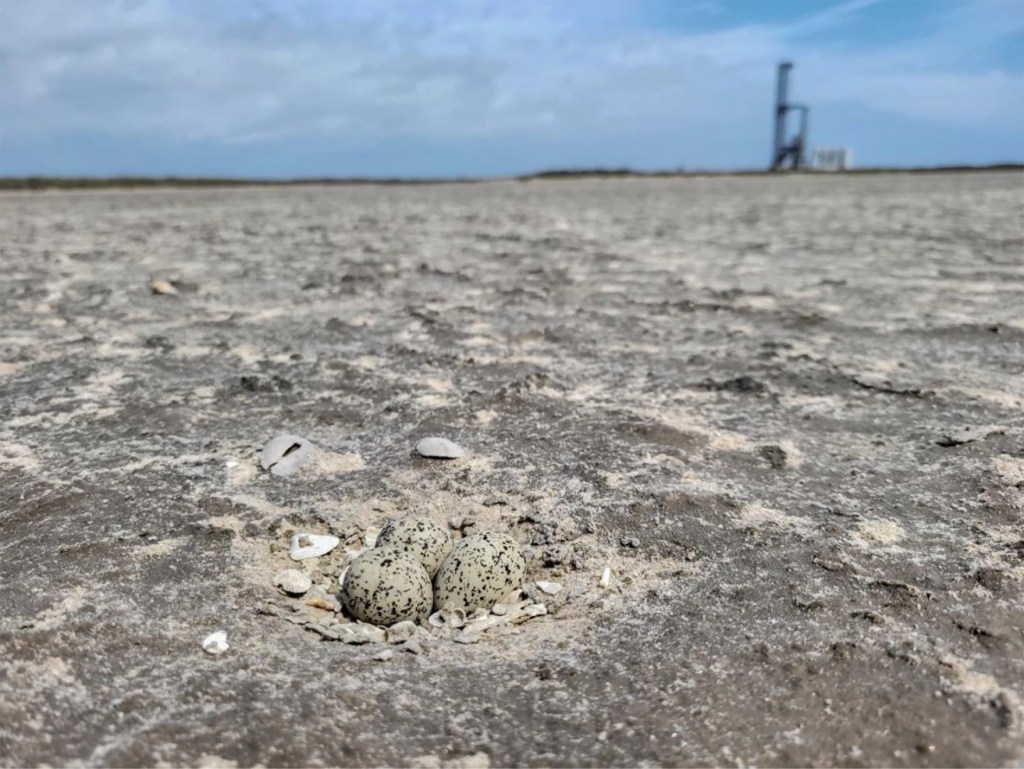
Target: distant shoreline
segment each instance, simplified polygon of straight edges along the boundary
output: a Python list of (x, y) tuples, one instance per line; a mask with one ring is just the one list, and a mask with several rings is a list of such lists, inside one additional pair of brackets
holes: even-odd
[(358, 177), (338, 177), (279, 179), (202, 177), (138, 177), (130, 176), (108, 177), (60, 177), (44, 176), (0, 177), (0, 191), (40, 191), (44, 190), (173, 187), (238, 187), (261, 186), (334, 185), (424, 185), (482, 183), (500, 181), (568, 180), (591, 178), (677, 178), (809, 175), (833, 176), (838, 175), (866, 175), (887, 173), (914, 174), (995, 171), (1024, 171), (1024, 163), (1000, 163), (985, 165), (955, 165), (920, 167), (869, 167), (827, 172), (810, 170), (775, 172), (764, 170), (733, 170), (729, 171), (695, 170), (639, 171), (626, 168), (556, 169), (515, 176), (499, 177), (432, 178)]

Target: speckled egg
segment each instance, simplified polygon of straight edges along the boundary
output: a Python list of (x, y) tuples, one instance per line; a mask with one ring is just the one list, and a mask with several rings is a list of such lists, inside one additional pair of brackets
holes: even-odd
[(489, 609), (497, 602), (506, 597), (508, 593), (521, 587), (526, 571), (525, 557), (519, 544), (507, 534), (495, 532), (470, 535), (456, 542), (448, 556), (444, 560), (434, 580), (434, 607), (438, 610), (460, 608), (470, 611), (480, 607)]
[(391, 520), (379, 534), (375, 544), (379, 546), (387, 545), (401, 549), (419, 558), (428, 574), (433, 577), (453, 546), (448, 531), (426, 516), (410, 516)]
[(339, 596), (346, 609), (356, 618), (377, 625), (388, 626), (404, 620), (420, 621), (429, 614), (432, 603), (432, 594), (430, 578), (417, 556), (389, 546), (369, 549), (354, 560), (347, 569)]

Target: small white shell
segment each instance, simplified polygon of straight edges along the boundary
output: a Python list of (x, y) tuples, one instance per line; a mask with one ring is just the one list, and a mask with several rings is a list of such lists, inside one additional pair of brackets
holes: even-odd
[(149, 288), (150, 286), (151, 293), (161, 295), (174, 295), (178, 294), (178, 290), (168, 281), (163, 279), (156, 279), (151, 282)]
[(202, 642), (202, 646), (203, 650), (212, 655), (218, 655), (223, 653), (228, 650), (229, 646), (226, 639), (226, 631), (216, 631), (205, 638)]
[(312, 585), (312, 580), (307, 574), (295, 569), (284, 569), (275, 574), (273, 580), (273, 584), (278, 587), (284, 592), (291, 595), (303, 595), (311, 589)]
[(549, 595), (554, 595), (558, 593), (563, 589), (561, 584), (547, 581), (537, 581), (535, 584), (540, 590)]
[(603, 572), (598, 585), (602, 588), (607, 588), (611, 585), (612, 574), (611, 567), (606, 567)]
[(416, 444), (415, 449), (418, 454), (426, 458), (453, 459), (463, 457), (465, 453), (464, 449), (453, 442), (444, 438), (436, 437), (429, 437), (421, 440)]
[(376, 546), (379, 535), (381, 533), (381, 529), (373, 527), (369, 527), (364, 534), (364, 543), (367, 548), (372, 548)]
[(431, 614), (428, 618), (428, 623), (433, 627), (438, 628), (442, 628), (446, 625), (443, 613), (438, 611)]
[(340, 539), (332, 535), (322, 535), (310, 533), (302, 533), (292, 536), (289, 554), (292, 560), (300, 560), (322, 556), (334, 549), (340, 543)]
[(491, 611), (494, 615), (499, 616), (503, 616), (507, 614), (509, 610), (508, 604), (499, 602), (494, 604)]
[(285, 477), (290, 476), (309, 463), (313, 458), (313, 444), (303, 438), (293, 435), (280, 435), (268, 442), (261, 452), (259, 459), (259, 467), (275, 475)]

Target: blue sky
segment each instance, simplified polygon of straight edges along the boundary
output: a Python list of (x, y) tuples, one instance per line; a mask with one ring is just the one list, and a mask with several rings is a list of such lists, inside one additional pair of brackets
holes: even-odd
[(859, 165), (922, 165), (1024, 161), (1024, 0), (450, 0), (400, 0), (1, 0), (0, 5), (0, 175), (181, 175), (267, 177), (386, 176), (492, 176), (568, 167), (728, 169), (764, 167), (769, 161), (774, 71), (778, 59), (793, 59), (793, 98), (811, 106), (810, 146), (850, 146)]

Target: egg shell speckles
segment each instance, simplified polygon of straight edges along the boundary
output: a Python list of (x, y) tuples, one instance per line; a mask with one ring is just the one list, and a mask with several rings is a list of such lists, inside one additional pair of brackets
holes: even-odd
[(346, 609), (356, 618), (377, 625), (388, 626), (405, 620), (420, 621), (430, 613), (432, 598), (430, 578), (417, 557), (396, 548), (386, 546), (368, 550), (353, 561), (346, 571), (340, 597)]
[(377, 537), (376, 544), (380, 546), (386, 545), (396, 547), (419, 558), (428, 574), (433, 577), (452, 548), (451, 538), (448, 531), (426, 516), (409, 516), (409, 517), (394, 519), (387, 524)]
[(442, 564), (434, 581), (434, 605), (436, 610), (451, 609), (464, 609), (469, 611), (479, 608), (490, 609), (494, 604), (522, 586), (526, 570), (526, 563), (521, 546), (507, 534), (496, 532), (488, 532), (469, 536), (455, 543), (451, 551)]

